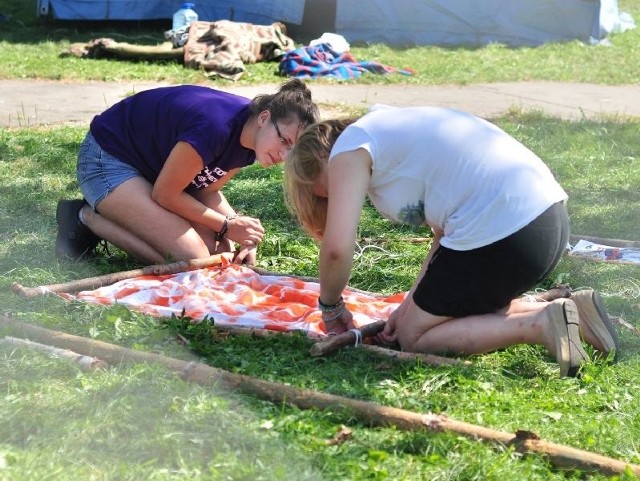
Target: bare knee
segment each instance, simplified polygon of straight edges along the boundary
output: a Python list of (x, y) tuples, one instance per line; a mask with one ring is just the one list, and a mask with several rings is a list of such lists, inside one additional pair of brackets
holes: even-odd
[(420, 309), (412, 300), (404, 311), (402, 316), (397, 320), (396, 329), (397, 339), (403, 351), (412, 352), (437, 353), (440, 348), (438, 341), (430, 338), (430, 331), (434, 328), (451, 319), (450, 317), (436, 316)]
[(162, 242), (165, 256), (169, 259), (179, 261), (207, 257), (212, 255), (204, 241), (193, 229), (192, 229), (172, 242)]

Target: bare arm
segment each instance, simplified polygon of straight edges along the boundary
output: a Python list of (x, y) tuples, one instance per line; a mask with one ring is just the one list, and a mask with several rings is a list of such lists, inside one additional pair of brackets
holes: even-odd
[[(234, 213), (220, 190), (240, 169), (234, 169), (229, 172), (198, 198), (189, 195), (183, 191), (204, 166), (203, 160), (194, 148), (186, 142), (178, 142), (170, 154), (153, 187), (152, 194), (153, 200), (166, 209), (190, 221), (204, 225), (214, 231), (220, 231), (225, 221), (225, 216)], [(261, 241), (264, 231), (258, 219), (243, 216), (230, 223), (227, 235), (230, 239), (242, 243), (249, 241), (256, 243)]]
[(409, 291), (400, 305), (389, 317), (383, 331), (377, 337), (379, 343), (386, 344), (394, 343), (397, 341), (396, 326), (399, 317), (403, 315), (408, 306), (412, 301), (413, 294), (426, 272), (433, 256), (440, 244), (440, 240), (444, 235), (443, 231), (432, 228), (434, 234), (434, 238), (427, 256), (422, 265), (421, 270)]
[(321, 246), (319, 274), (320, 284), (320, 299), (325, 304), (334, 304), (340, 297), (349, 280), (352, 264), (358, 224), (367, 192), (371, 175), (371, 159), (369, 153), (362, 148), (355, 151), (342, 153), (331, 160), (328, 166), (328, 207), (327, 222)]

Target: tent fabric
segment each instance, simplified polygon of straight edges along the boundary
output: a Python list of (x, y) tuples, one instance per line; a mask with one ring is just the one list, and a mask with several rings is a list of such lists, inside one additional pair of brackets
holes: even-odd
[(500, 0), (371, 0), (352, 2), (339, 0), (337, 4), (336, 31), (347, 38), (348, 42), (377, 42), (395, 44), (471, 45), (476, 46), (492, 43), (501, 43), (511, 46), (533, 46), (548, 42), (566, 41), (576, 39), (588, 43), (591, 38), (600, 39), (606, 33), (601, 26), (602, 5), (616, 2), (609, 0), (513, 0), (507, 2)]
[(579, 240), (570, 250), (570, 255), (596, 260), (640, 265), (640, 248), (630, 247), (619, 247), (606, 245), (585, 240)]
[[(167, 19), (167, 29), (171, 28), (171, 20), (173, 13), (179, 9), (182, 4), (182, 0), (38, 0), (38, 15), (52, 14), (54, 18), (62, 20), (156, 20)], [(247, 22), (259, 24), (269, 24), (279, 21), (290, 22), (296, 24), (301, 24), (305, 2), (298, 0), (195, 0), (195, 9), (200, 21), (212, 21), (224, 19), (241, 22)]]
[[(218, 326), (265, 329), (277, 331), (302, 331), (315, 338), (321, 338), (327, 335), (317, 304), (319, 293), (319, 283), (288, 276), (260, 274), (245, 266), (228, 264), (220, 266), (200, 269), (163, 276), (143, 276), (122, 281), (90, 291), (83, 291), (75, 294), (59, 293), (64, 299), (102, 305), (122, 304), (133, 310), (158, 317), (185, 316), (198, 321), (209, 318)], [(345, 303), (353, 314), (356, 327), (386, 319), (401, 303), (407, 293), (383, 296), (347, 289), (343, 294)]]
[[(334, 0), (336, 7), (335, 19), (331, 19), (335, 32), (343, 36), (351, 43), (384, 43), (397, 46), (408, 45), (479, 46), (495, 42), (511, 46), (534, 46), (549, 42), (577, 40), (587, 43), (597, 43), (604, 40), (609, 33), (635, 27), (632, 19), (626, 14), (621, 15), (616, 0), (427, 0)], [(38, 0), (38, 13), (42, 15), (51, 12), (55, 18), (66, 20), (129, 20), (166, 19), (169, 28), (171, 16), (179, 7), (181, 2), (174, 0)], [(201, 21), (228, 20), (266, 25), (278, 22), (301, 25), (306, 4), (322, 0), (198, 0), (195, 8)]]

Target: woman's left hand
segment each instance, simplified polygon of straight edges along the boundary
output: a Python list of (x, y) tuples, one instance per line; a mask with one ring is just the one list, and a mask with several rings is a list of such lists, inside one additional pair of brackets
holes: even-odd
[(397, 342), (397, 338), (396, 327), (397, 321), (399, 314), (399, 309), (391, 314), (386, 322), (384, 329), (380, 332), (374, 337), (377, 344), (385, 346), (392, 345)]
[(237, 253), (234, 258), (233, 263), (238, 264), (244, 264), (252, 266), (256, 264), (257, 258), (257, 245), (242, 245)]

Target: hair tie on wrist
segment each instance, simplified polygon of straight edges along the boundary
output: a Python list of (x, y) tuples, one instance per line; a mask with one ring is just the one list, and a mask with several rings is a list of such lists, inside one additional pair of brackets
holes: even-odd
[(229, 221), (230, 221), (236, 218), (238, 216), (235, 214), (229, 214), (231, 215), (226, 215), (222, 225), (221, 231), (217, 232), (216, 231), (215, 240), (218, 242), (222, 241), (224, 238), (227, 232), (229, 226), (228, 225)]

